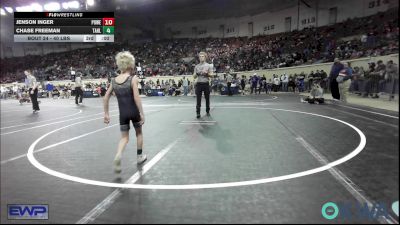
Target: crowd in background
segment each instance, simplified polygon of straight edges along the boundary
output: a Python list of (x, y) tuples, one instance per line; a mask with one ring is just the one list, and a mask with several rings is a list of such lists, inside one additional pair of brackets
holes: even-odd
[[(65, 99), (69, 99), (69, 98), (74, 95), (75, 88), (73, 83), (55, 85), (50, 82), (41, 82), (38, 86), (38, 97), (41, 98)], [(28, 95), (28, 90), (25, 85), (14, 84), (10, 86), (0, 85), (0, 99), (14, 98), (19, 99), (27, 95)], [(107, 83), (105, 82), (102, 83), (84, 82), (83, 91), (88, 92), (92, 92), (96, 94), (96, 96), (104, 96), (107, 89)]]
[(222, 73), (229, 71), (246, 71), (287, 67), (309, 64), (331, 62), (336, 58), (344, 60), (370, 56), (380, 56), (398, 52), (398, 44), (399, 34), (397, 8), (367, 17), (350, 19), (330, 26), (326, 26), (270, 35), (261, 35), (250, 38), (246, 37), (189, 39), (179, 39), (156, 41), (139, 44), (114, 44), (86, 49), (78, 49), (67, 52), (49, 54), (41, 56), (30, 56), (11, 58), (1, 60), (1, 83), (24, 82), (23, 70), (32, 69), (35, 76), (41, 81), (63, 80), (70, 79), (71, 66), (77, 72), (82, 74), (84, 79), (95, 78), (105, 78), (114, 76), (116, 71), (114, 59), (115, 54), (122, 50), (129, 50), (136, 57), (136, 61), (144, 76), (188, 75), (193, 73), (197, 53), (204, 50), (208, 53), (210, 63), (214, 65), (215, 72)]
[[(273, 92), (292, 92), (296, 93), (305, 92), (309, 92), (314, 84), (318, 84), (325, 92), (332, 92), (331, 87), (332, 80), (336, 78), (344, 66), (344, 63), (337, 61), (333, 65), (329, 74), (323, 70), (312, 71), (307, 74), (303, 72), (296, 74), (274, 74), (272, 78), (267, 79), (265, 75), (254, 73), (251, 77), (239, 76), (233, 72), (231, 80), (231, 89), (237, 89), (239, 94), (269, 94)], [(350, 87), (349, 92), (365, 97), (376, 98), (383, 94), (389, 94), (392, 99), (394, 94), (398, 92), (399, 73), (398, 70), (398, 65), (391, 60), (385, 63), (380, 60), (376, 62), (371, 61), (368, 68), (360, 67), (352, 67), (351, 64), (347, 63), (348, 70), (351, 70)], [(171, 79), (167, 80), (159, 79), (155, 81), (151, 80), (142, 79), (139, 84), (139, 93), (146, 96), (151, 90), (156, 90), (164, 95), (175, 96), (186, 95), (194, 95), (194, 83), (190, 81), (184, 76), (178, 80)], [(59, 98), (68, 98), (73, 95), (74, 89), (73, 84), (69, 83), (64, 85), (55, 85), (47, 81), (38, 86), (40, 97)], [(212, 78), (210, 83), (211, 94), (220, 94), (227, 89), (228, 73)], [(19, 98), (25, 91), (24, 86), (15, 85), (7, 87), (1, 85), (0, 91), (2, 99), (9, 98)], [(84, 82), (83, 90), (97, 93), (97, 96), (104, 96), (108, 86), (107, 82), (100, 83)], [(335, 72), (335, 66), (340, 68)]]

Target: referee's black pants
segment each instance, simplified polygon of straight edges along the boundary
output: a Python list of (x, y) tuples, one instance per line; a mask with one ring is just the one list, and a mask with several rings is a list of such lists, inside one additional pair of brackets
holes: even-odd
[(209, 83), (197, 83), (195, 92), (197, 97), (196, 112), (198, 114), (200, 114), (201, 103), (202, 93), (204, 92), (205, 97), (206, 101), (206, 112), (209, 113), (210, 111), (210, 87)]
[(76, 87), (75, 90), (76, 94), (75, 99), (75, 103), (78, 104), (78, 97), (79, 99), (79, 103), (82, 103), (83, 95), (83, 91), (81, 87)]
[(31, 94), (32, 88), (30, 88), (29, 91), (30, 97), (32, 102), (33, 110), (40, 110), (37, 98), (38, 93), (38, 89), (37, 88), (33, 90), (34, 92), (35, 93)]

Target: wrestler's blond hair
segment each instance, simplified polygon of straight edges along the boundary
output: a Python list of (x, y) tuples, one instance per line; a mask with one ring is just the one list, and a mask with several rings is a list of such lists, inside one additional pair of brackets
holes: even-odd
[(201, 52), (200, 53), (199, 51), (198, 56), (203, 55), (204, 55), (207, 60), (207, 53), (203, 51)]
[(115, 57), (116, 63), (118, 68), (121, 72), (125, 72), (129, 69), (131, 68), (135, 68), (135, 59), (133, 55), (128, 51), (122, 51), (124, 52), (119, 52)]

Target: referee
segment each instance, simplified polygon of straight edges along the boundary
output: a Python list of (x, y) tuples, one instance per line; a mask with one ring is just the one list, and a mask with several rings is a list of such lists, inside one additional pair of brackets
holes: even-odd
[(83, 93), (82, 86), (82, 82), (81, 75), (78, 73), (75, 79), (75, 93), (76, 91), (75, 101), (76, 105), (80, 105), (78, 104), (78, 100), (79, 98), (79, 103), (81, 103), (82, 105)]
[(37, 98), (38, 92), (38, 84), (36, 79), (32, 74), (31, 70), (27, 69), (29, 70), (25, 70), (24, 73), (26, 75), (27, 81), (27, 85), (29, 89), (29, 92), (32, 103), (33, 109), (33, 113), (35, 113), (40, 110)]
[(213, 65), (206, 62), (207, 55), (205, 52), (201, 52), (197, 55), (199, 56), (200, 63), (195, 66), (193, 75), (195, 80), (197, 77), (195, 92), (197, 97), (197, 101), (196, 108), (197, 118), (200, 118), (200, 113), (201, 103), (202, 93), (203, 91), (205, 96), (206, 102), (206, 110), (207, 116), (210, 116), (210, 87), (209, 83), (210, 79), (213, 75)]

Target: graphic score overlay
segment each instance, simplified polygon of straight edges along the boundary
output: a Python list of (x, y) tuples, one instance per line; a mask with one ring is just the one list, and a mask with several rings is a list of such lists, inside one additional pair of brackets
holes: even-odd
[(114, 12), (14, 12), (14, 42), (114, 42), (115, 23)]

